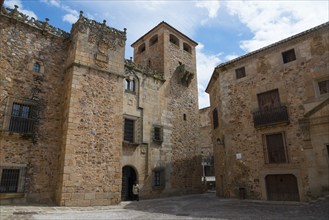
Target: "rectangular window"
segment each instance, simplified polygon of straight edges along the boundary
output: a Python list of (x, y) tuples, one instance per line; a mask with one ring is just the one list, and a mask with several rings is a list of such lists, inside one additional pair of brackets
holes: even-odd
[(320, 95), (327, 94), (329, 93), (329, 79), (327, 80), (319, 81), (318, 84), (319, 89), (319, 93)]
[(159, 171), (155, 171), (154, 174), (154, 186), (160, 186), (161, 184), (161, 172)]
[(266, 148), (267, 156), (267, 162), (270, 163), (286, 163), (288, 162), (287, 157), (285, 143), (284, 138), (284, 134), (282, 133), (274, 133), (276, 134), (265, 135)]
[(32, 116), (32, 106), (17, 103), (13, 103), (12, 108), (10, 119), (9, 127), (9, 131), (21, 133), (32, 133), (34, 124), (34, 120)]
[(163, 140), (163, 130), (161, 126), (154, 126), (153, 129), (153, 141), (158, 142), (162, 142)]
[(219, 125), (218, 120), (218, 113), (216, 107), (213, 111), (213, 127), (215, 130), (218, 126)]
[(290, 50), (283, 52), (282, 53), (283, 62), (286, 63), (296, 60), (296, 57), (294, 49), (290, 49)]
[(0, 193), (14, 193), (18, 192), (18, 188), (20, 173), (20, 169), (2, 169), (2, 172), (0, 186)]
[(133, 143), (134, 141), (134, 120), (130, 119), (125, 118), (127, 119), (125, 119), (124, 128), (124, 141), (127, 141)]
[(257, 95), (258, 97), (258, 102), (260, 111), (269, 111), (280, 107), (281, 106), (280, 102), (279, 93), (277, 89), (274, 90), (262, 93)]
[(242, 78), (246, 76), (245, 67), (240, 67), (242, 68), (239, 68), (235, 70), (236, 74), (236, 79), (238, 79)]
[(153, 187), (157, 188), (156, 189), (160, 188), (164, 188), (165, 186), (165, 170), (162, 168), (154, 170), (153, 171)]

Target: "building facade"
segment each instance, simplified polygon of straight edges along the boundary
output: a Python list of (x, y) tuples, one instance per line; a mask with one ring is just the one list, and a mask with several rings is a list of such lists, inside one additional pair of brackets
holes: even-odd
[(202, 157), (202, 164), (203, 170), (202, 179), (204, 186), (205, 190), (214, 190), (215, 188), (216, 182), (214, 168), (213, 144), (212, 141), (211, 137), (212, 131), (212, 123), (210, 119), (211, 118), (210, 113), (210, 107), (206, 107), (199, 110), (200, 118), (200, 133), (199, 137), (200, 141), (199, 153)]
[(215, 167), (217, 186), (216, 190), (219, 196), (266, 200), (307, 201), (328, 193), (329, 187), (329, 156), (329, 57), (329, 22), (222, 64), (216, 67), (206, 90), (210, 94), (211, 114), (213, 123), (212, 140), (214, 145)]
[(140, 198), (151, 198), (200, 192), (202, 188), (201, 179), (202, 173), (201, 160), (197, 148), (199, 144), (197, 137), (199, 133), (196, 70), (195, 42), (165, 22), (162, 22), (139, 39), (132, 46), (134, 50), (134, 60), (125, 60), (124, 55), (127, 30), (121, 31), (107, 26), (106, 21), (99, 23), (84, 17), (82, 12), (69, 33), (52, 26), (46, 22), (38, 21), (19, 12), (17, 7), (10, 9), (2, 7), (0, 23), (1, 36), (0, 77), (0, 122), (1, 126), (0, 155), (0, 203), (24, 202), (55, 203), (62, 206), (117, 205), (120, 201), (132, 199), (131, 190), (134, 181), (138, 181), (141, 187)]

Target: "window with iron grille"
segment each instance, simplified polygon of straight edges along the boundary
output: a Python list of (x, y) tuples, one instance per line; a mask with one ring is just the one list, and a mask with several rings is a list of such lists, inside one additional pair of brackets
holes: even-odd
[(273, 134), (265, 135), (265, 140), (267, 156), (267, 163), (286, 163), (288, 162), (286, 148), (285, 144), (284, 135), (283, 133), (277, 133)]
[(329, 93), (329, 79), (327, 80), (319, 81), (318, 83), (319, 91), (320, 95), (327, 94)]
[(21, 133), (32, 133), (34, 125), (34, 119), (32, 110), (32, 106), (30, 105), (16, 103), (14, 102), (12, 106), (11, 117), (10, 115), (9, 131)]
[(163, 128), (161, 126), (155, 125), (153, 128), (153, 141), (158, 142), (162, 142), (163, 140)]
[(158, 168), (155, 170), (153, 170), (153, 187), (157, 189), (159, 188), (163, 188), (165, 185), (165, 170), (162, 168)]
[(236, 79), (238, 79), (242, 78), (246, 76), (245, 67), (240, 67), (242, 68), (239, 68), (235, 70), (236, 74)]
[(213, 127), (215, 130), (218, 126), (219, 125), (218, 120), (218, 113), (216, 107), (213, 111)]
[(296, 57), (294, 49), (290, 49), (290, 50), (283, 52), (282, 53), (283, 62), (286, 63), (296, 60)]
[(14, 193), (18, 192), (19, 179), (20, 175), (20, 169), (2, 169), (2, 172), (0, 184), (0, 193)]
[(39, 73), (40, 71), (40, 64), (38, 63), (34, 63), (33, 67), (33, 71), (36, 73)]
[(124, 141), (127, 141), (133, 143), (134, 141), (134, 120), (130, 119), (125, 118), (127, 119), (125, 119), (124, 128)]

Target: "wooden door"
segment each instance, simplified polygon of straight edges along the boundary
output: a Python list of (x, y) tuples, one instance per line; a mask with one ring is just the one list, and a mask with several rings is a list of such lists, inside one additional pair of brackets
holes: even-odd
[(297, 179), (294, 175), (290, 174), (279, 174), (277, 175), (267, 175), (266, 178), (266, 184), (268, 200), (285, 201), (300, 201), (298, 189)]

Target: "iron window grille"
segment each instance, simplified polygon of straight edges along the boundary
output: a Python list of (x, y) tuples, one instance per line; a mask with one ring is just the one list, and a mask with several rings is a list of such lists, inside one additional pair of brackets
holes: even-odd
[(18, 187), (20, 171), (19, 169), (3, 169), (2, 172), (0, 187), (0, 193), (15, 193), (18, 191)]
[(133, 143), (134, 141), (134, 120), (125, 118), (124, 129), (124, 141), (129, 141), (127, 142)]
[(14, 102), (12, 106), (12, 110), (11, 111), (9, 125), (8, 130), (11, 132), (23, 133), (28, 134), (33, 132), (34, 128), (35, 121), (35, 117), (32, 105), (21, 104), (16, 102)]
[(163, 128), (160, 126), (154, 126), (153, 129), (153, 141), (156, 142), (162, 142), (163, 140)]
[(153, 170), (153, 188), (156, 189), (163, 189), (165, 186), (165, 170), (162, 168), (155, 168), (157, 169)]
[(36, 73), (39, 73), (40, 71), (40, 64), (38, 63), (34, 63), (33, 67), (33, 71)]

